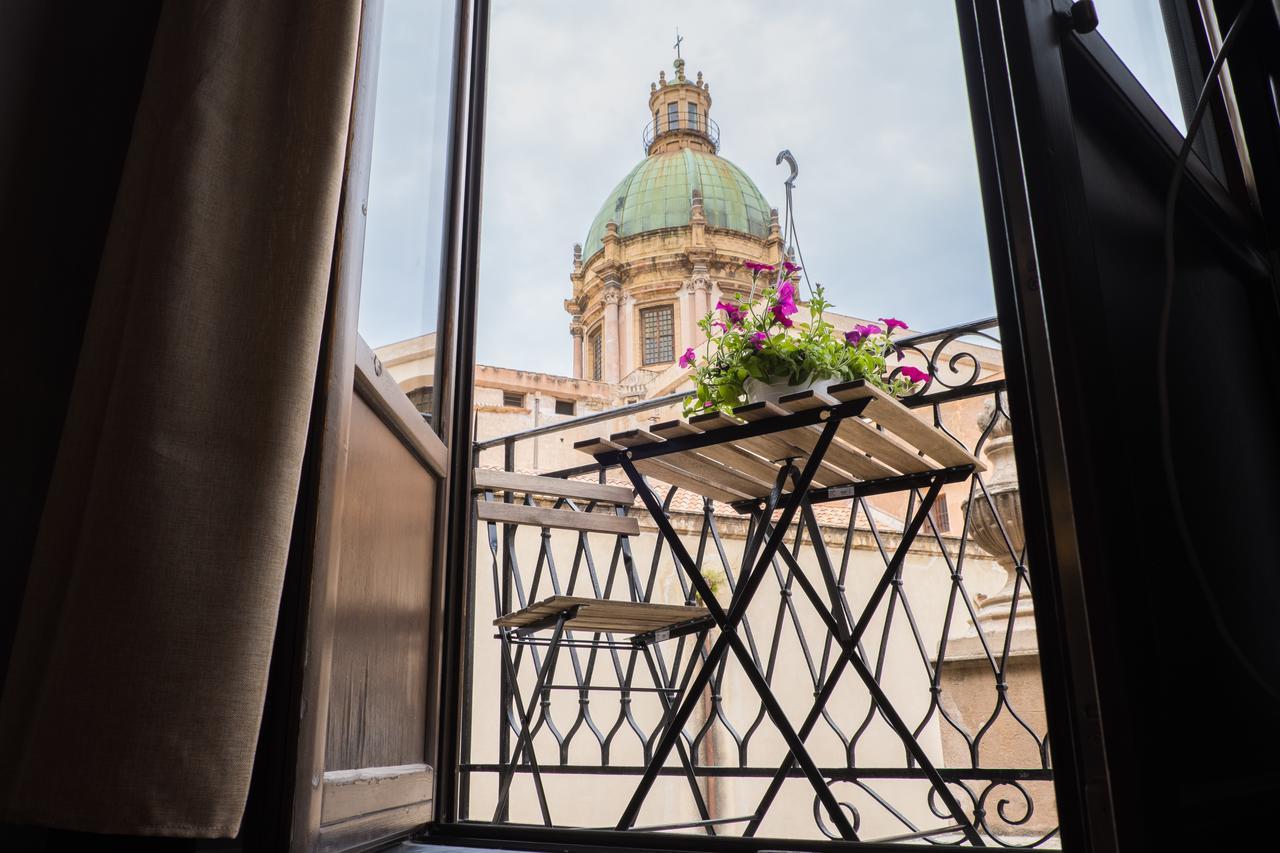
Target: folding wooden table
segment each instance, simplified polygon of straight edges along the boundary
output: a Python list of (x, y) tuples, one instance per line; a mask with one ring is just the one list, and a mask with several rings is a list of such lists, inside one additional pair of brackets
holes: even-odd
[[(938, 832), (959, 830), (973, 846), (985, 846), (979, 833), (857, 651), (860, 641), (944, 484), (963, 480), (984, 466), (952, 438), (919, 419), (895, 399), (863, 381), (829, 387), (825, 393), (803, 391), (781, 398), (778, 403), (756, 403), (737, 408), (731, 418), (717, 412), (579, 442), (574, 447), (594, 456), (602, 466), (619, 466), (626, 472), (681, 567), (705, 603), (720, 632), (695, 677), (689, 679), (616, 829), (632, 828), (644, 800), (722, 658), (732, 650), (790, 751), (754, 812), (747, 817), (746, 835), (754, 835), (794, 764), (799, 764), (834, 826), (845, 839), (858, 837), (804, 744), (823, 711), (846, 665), (852, 667), (955, 821)], [(774, 557), (781, 557), (829, 630), (837, 639), (842, 651), (799, 729), (793, 727), (737, 630)], [(814, 536), (821, 535), (812, 505), (822, 502), (923, 488), (921, 504), (906, 522), (900, 542), (861, 613), (854, 619), (840, 593), (830, 561), (818, 560), (826, 601), (783, 541), (798, 511)], [(645, 479), (647, 475), (754, 515), (757, 523), (745, 551), (742, 579), (727, 610), (721, 607)]]

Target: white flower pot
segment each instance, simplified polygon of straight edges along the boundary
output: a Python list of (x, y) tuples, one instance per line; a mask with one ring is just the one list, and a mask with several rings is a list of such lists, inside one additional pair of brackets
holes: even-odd
[(753, 377), (747, 379), (744, 383), (744, 391), (748, 401), (752, 403), (765, 401), (777, 403), (780, 398), (784, 396), (806, 390), (813, 390), (819, 392), (825, 392), (831, 385), (839, 384), (840, 380), (836, 378), (829, 378), (796, 385), (788, 384), (787, 378), (783, 377), (772, 383), (763, 383)]

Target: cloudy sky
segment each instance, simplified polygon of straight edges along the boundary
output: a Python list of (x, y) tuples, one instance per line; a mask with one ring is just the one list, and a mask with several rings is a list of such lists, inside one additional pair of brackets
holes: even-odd
[[(493, 0), (482, 229), (479, 361), (559, 374), (570, 372), (569, 319), (561, 304), (570, 294), (571, 253), (614, 185), (644, 156), (641, 144), (650, 83), (663, 68), (671, 75), (675, 29), (679, 25), (689, 77), (703, 70), (722, 135), (721, 154), (746, 170), (773, 205), (782, 207), (786, 167), (773, 164), (778, 150), (789, 147), (801, 165), (795, 200), (800, 239), (810, 276), (824, 283), (838, 311), (870, 317), (894, 314), (923, 330), (993, 315), (994, 308), (953, 0), (794, 0), (784, 4), (746, 0), (692, 3), (684, 0)], [(389, 0), (382, 49), (360, 331), (374, 347), (434, 329), (447, 69), (440, 61), (449, 29), (441, 0)], [(1102, 31), (1167, 110), (1177, 114), (1156, 0), (1101, 0)]]

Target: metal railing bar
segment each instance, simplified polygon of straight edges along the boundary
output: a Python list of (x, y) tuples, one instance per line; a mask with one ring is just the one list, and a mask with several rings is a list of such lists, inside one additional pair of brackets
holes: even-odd
[[(640, 413), (681, 401), (687, 396), (687, 392), (676, 392), (671, 394), (634, 403), (584, 416), (497, 437), (474, 443), (474, 449), (481, 451), (501, 446), (506, 442), (527, 439), (604, 421), (612, 420), (620, 416)], [(589, 470), (595, 470), (595, 466), (591, 466)]]
[[(1053, 769), (1009, 768), (937, 768), (937, 772), (945, 781), (1020, 782), (1053, 781)], [(917, 768), (889, 767), (819, 768), (822, 775), (833, 781), (852, 781), (864, 779), (908, 780), (925, 780), (925, 772)], [(543, 764), (541, 774), (622, 776), (639, 775), (646, 769), (639, 765), (606, 765)], [(722, 766), (694, 765), (694, 774), (700, 777), (733, 778), (768, 778), (778, 772), (778, 767), (756, 766)], [(463, 770), (486, 773), (502, 772), (510, 768), (496, 763), (461, 764)], [(677, 765), (670, 765), (658, 769), (658, 774), (664, 776), (685, 775), (685, 769)], [(798, 768), (790, 768), (787, 777), (801, 778), (805, 774)], [(516, 772), (531, 772), (527, 765), (521, 765)]]

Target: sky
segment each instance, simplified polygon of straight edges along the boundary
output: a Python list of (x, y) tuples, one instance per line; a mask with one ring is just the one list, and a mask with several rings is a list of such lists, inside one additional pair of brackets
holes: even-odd
[[(477, 360), (483, 363), (566, 375), (572, 363), (566, 311), (573, 243), (580, 243), (609, 192), (640, 159), (650, 84), (662, 69), (671, 77), (677, 25), (690, 78), (703, 71), (713, 99), (710, 115), (721, 126), (721, 155), (744, 169), (774, 206), (783, 207), (786, 167), (774, 165), (778, 151), (787, 147), (799, 162), (794, 212), (808, 273), (825, 286), (836, 311), (864, 317), (897, 316), (921, 331), (993, 316), (994, 304), (954, 5), (950, 0), (826, 0), (691, 2), (686, 0), (493, 0), (484, 172)], [(434, 330), (444, 185), (443, 158), (449, 70), (445, 46), (451, 31), (444, 0), (388, 0), (384, 23), (360, 319), (361, 333), (373, 347)], [(1099, 0), (1101, 31), (1167, 111), (1178, 111), (1156, 0)]]

